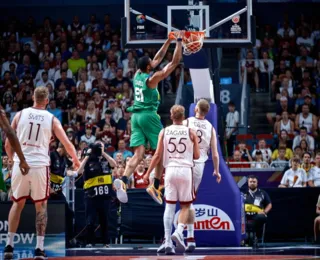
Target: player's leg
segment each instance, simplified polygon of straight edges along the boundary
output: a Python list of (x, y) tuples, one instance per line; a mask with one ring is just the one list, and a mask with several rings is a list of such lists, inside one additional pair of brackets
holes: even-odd
[[(168, 168), (166, 172), (165, 181), (165, 191), (166, 205), (164, 215), (163, 217), (164, 227), (165, 240), (164, 245), (164, 250), (167, 255), (170, 255), (175, 254), (174, 248), (171, 237), (173, 221), (174, 221), (175, 210), (176, 208), (176, 204), (178, 197), (175, 178), (175, 168)], [(158, 252), (162, 250), (160, 250), (163, 246), (161, 246), (158, 251)]]
[(29, 172), (30, 176), (30, 183), (31, 191), (30, 196), (33, 201), (35, 205), (36, 215), (36, 225), (37, 241), (35, 251), (35, 259), (46, 259), (46, 255), (44, 249), (44, 245), (45, 233), (47, 225), (48, 218), (47, 213), (47, 201), (49, 197), (50, 188), (50, 184), (49, 167), (39, 167), (37, 168), (33, 168), (33, 172)]
[[(152, 150), (156, 150), (158, 141), (158, 137), (161, 130), (162, 130), (162, 126), (160, 118), (158, 114), (154, 113), (151, 113), (147, 115), (149, 116), (143, 118), (143, 122), (142, 123), (144, 127), (142, 128)], [(155, 171), (154, 182), (147, 189), (147, 191), (152, 198), (158, 203), (161, 204), (163, 203), (161, 190), (159, 190), (160, 180), (163, 173), (164, 167), (163, 169), (162, 157), (160, 163), (156, 166)]]
[[(192, 203), (190, 206), (188, 219), (187, 222), (187, 245), (186, 252), (191, 253), (189, 252), (193, 252), (196, 246), (194, 234), (195, 211)], [(202, 179), (205, 163), (195, 163), (195, 165), (193, 168), (193, 181), (195, 193), (196, 195)]]
[(178, 220), (178, 225), (175, 231), (172, 236), (172, 240), (176, 242), (177, 247), (185, 249), (184, 239), (183, 232), (188, 220), (189, 215), (190, 205), (195, 198), (194, 187), (193, 183), (192, 170), (191, 168), (177, 167), (175, 169), (177, 182), (178, 200), (179, 200), (181, 209)]
[(134, 147), (134, 156), (130, 159), (126, 165), (125, 171), (123, 176), (121, 180), (118, 179), (114, 181), (114, 186), (116, 190), (117, 197), (121, 203), (127, 203), (128, 199), (126, 191), (126, 186), (128, 183), (128, 179), (134, 171), (139, 163), (143, 160), (145, 152), (146, 138), (142, 129), (141, 130), (140, 121), (143, 116), (138, 113), (133, 113), (131, 120), (132, 132), (130, 142), (131, 147)]
[(30, 191), (29, 184), (29, 174), (25, 176), (22, 175), (18, 164), (14, 164), (12, 171), (11, 187), (12, 189), (12, 200), (14, 201), (9, 213), (8, 222), (8, 233), (6, 246), (4, 250), (4, 259), (13, 259), (14, 237), (18, 228), (20, 220), (21, 213), (24, 207), (26, 199), (29, 195)]

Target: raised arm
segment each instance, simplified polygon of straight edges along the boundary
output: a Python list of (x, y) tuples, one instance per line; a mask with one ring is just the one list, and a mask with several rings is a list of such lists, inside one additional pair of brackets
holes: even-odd
[(5, 143), (5, 147), (9, 160), (13, 160), (14, 151), (15, 152), (19, 158), (20, 162), (20, 168), (23, 175), (27, 174), (29, 170), (29, 167), (22, 152), (20, 144), (15, 132), (20, 114), (21, 113), (17, 113), (12, 123), (12, 126), (10, 126), (9, 122), (3, 109), (0, 106), (0, 126), (2, 129), (6, 134), (7, 138)]
[(167, 64), (162, 70), (157, 72), (152, 76), (148, 79), (147, 84), (148, 87), (153, 89), (157, 87), (158, 83), (162, 80), (168, 77), (174, 70), (179, 64), (182, 56), (182, 42), (181, 37), (182, 39), (182, 34), (181, 32), (179, 38), (176, 43), (176, 47), (174, 53), (172, 61)]
[(161, 132), (159, 134), (157, 148), (155, 153), (153, 157), (152, 158), (150, 165), (146, 173), (146, 176), (150, 177), (150, 174), (155, 167), (159, 164), (163, 155), (163, 148), (164, 150), (163, 143), (163, 138), (164, 136), (163, 131), (165, 130), (161, 130)]
[(160, 49), (155, 56), (151, 62), (151, 64), (152, 68), (156, 68), (162, 61), (165, 56), (166, 53), (170, 45), (171, 41), (171, 40), (172, 39), (168, 38)]
[(67, 152), (71, 157), (73, 162), (73, 166), (75, 169), (76, 170), (79, 168), (80, 164), (80, 162), (77, 156), (77, 154), (74, 146), (69, 140), (60, 122), (57, 118), (54, 117), (53, 122), (53, 131), (56, 136), (61, 143), (62, 143), (65, 148)]

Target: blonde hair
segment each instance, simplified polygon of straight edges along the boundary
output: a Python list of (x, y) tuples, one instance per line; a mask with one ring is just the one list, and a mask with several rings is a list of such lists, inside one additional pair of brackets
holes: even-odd
[(34, 99), (36, 103), (42, 103), (47, 99), (49, 98), (49, 92), (47, 87), (40, 86), (42, 87), (37, 87), (34, 92)]
[(171, 115), (171, 119), (174, 121), (182, 121), (184, 118), (185, 114), (185, 110), (183, 106), (179, 105), (174, 105), (170, 110)]
[(208, 101), (204, 99), (200, 99), (197, 103), (197, 108), (199, 109), (198, 113), (199, 111), (200, 115), (204, 116), (208, 113), (210, 109), (210, 105)]

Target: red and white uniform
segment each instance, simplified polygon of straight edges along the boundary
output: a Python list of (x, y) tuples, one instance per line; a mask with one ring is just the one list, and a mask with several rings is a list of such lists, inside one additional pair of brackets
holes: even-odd
[(25, 176), (22, 175), (19, 167), (19, 159), (17, 155), (14, 156), (14, 163), (12, 177), (13, 200), (17, 201), (24, 198), (30, 197), (35, 202), (46, 200), (49, 196), (49, 169), (50, 163), (49, 146), (52, 135), (53, 115), (45, 110), (33, 108), (22, 109), (16, 130), (18, 139), (20, 143), (22, 151), (28, 164), (31, 167), (29, 173)]
[(146, 183), (144, 180), (144, 176), (146, 172), (145, 171), (141, 173), (137, 172), (134, 172), (134, 187), (138, 189), (144, 189), (148, 187), (149, 183), (148, 180)]
[(195, 164), (193, 170), (193, 174), (195, 190), (197, 191), (201, 182), (205, 165), (205, 163), (208, 159), (208, 156), (211, 145), (211, 140), (212, 136), (213, 128), (212, 124), (207, 120), (205, 119), (199, 119), (195, 117), (191, 117), (184, 121), (184, 124), (195, 131), (198, 137), (198, 141), (200, 150), (200, 158), (196, 160), (194, 160)]
[(176, 203), (178, 200), (181, 204), (191, 203), (195, 198), (194, 190), (193, 186), (192, 169), (194, 165), (193, 160), (193, 143), (190, 137), (190, 130), (188, 127), (181, 125), (172, 125), (164, 129), (164, 135), (163, 142), (164, 146), (163, 157), (163, 165), (165, 169), (165, 197), (167, 203)]

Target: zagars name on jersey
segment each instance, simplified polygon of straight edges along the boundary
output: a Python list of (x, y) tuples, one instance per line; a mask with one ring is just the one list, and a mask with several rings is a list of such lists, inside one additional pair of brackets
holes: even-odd
[(40, 115), (37, 115), (30, 113), (28, 117), (29, 121), (30, 120), (40, 121), (43, 122), (45, 117)]
[(188, 131), (184, 130), (173, 130), (167, 129), (166, 131), (166, 135), (172, 135), (177, 136), (181, 135), (179, 136), (183, 135), (187, 136), (188, 135)]

